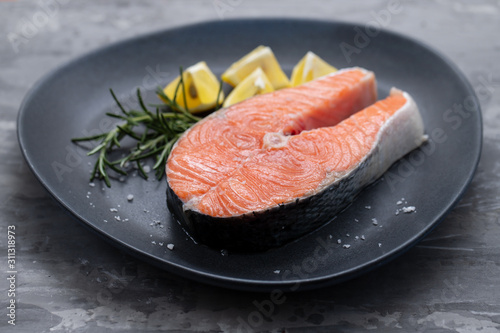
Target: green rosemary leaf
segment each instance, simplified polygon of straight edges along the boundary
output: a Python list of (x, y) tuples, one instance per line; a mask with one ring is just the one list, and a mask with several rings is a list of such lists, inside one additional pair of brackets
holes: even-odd
[(142, 95), (139, 88), (137, 90), (137, 97), (142, 110), (143, 110), (145, 114), (152, 118), (154, 117), (153, 115), (146, 107), (143, 100)]
[(138, 161), (137, 159), (136, 164), (138, 168), (139, 173), (143, 178), (147, 180), (148, 178), (148, 177), (144, 169), (143, 168), (143, 167), (139, 160)]
[(223, 88), (223, 82), (221, 79), (220, 83), (219, 88), (217, 95), (216, 101), (215, 110), (219, 110), (222, 106), (223, 99), (221, 99), (221, 95)]
[(115, 163), (111, 162), (106, 159), (104, 159), (105, 165), (107, 166), (116, 172), (122, 175), (127, 175), (127, 174), (124, 170), (120, 169), (115, 166)]
[(107, 142), (103, 142), (101, 143), (93, 149), (86, 154), (89, 155), (89, 156), (94, 154), (98, 152), (99, 151), (100, 151), (104, 148), (106, 148)]
[(129, 116), (127, 112), (117, 98), (113, 90), (111, 89), (110, 88), (110, 92), (115, 102), (123, 113), (127, 116)]
[(91, 141), (104, 138), (107, 134), (106, 133), (102, 133), (97, 135), (85, 137), (73, 138), (70, 140), (73, 142), (90, 141)]
[(121, 125), (117, 125), (117, 128), (123, 133), (133, 138), (134, 139), (138, 140), (141, 138), (135, 134), (135, 133), (130, 130), (125, 126)]
[[(183, 69), (181, 65), (180, 70), (180, 83), (182, 88), (183, 96), (184, 107), (186, 111), (188, 109), (187, 102), (187, 93), (183, 76)], [(174, 100), (175, 102), (175, 97)]]
[(109, 113), (110, 112), (106, 113), (105, 114), (110, 117), (119, 119), (123, 120), (127, 120), (128, 118), (122, 115), (119, 114)]

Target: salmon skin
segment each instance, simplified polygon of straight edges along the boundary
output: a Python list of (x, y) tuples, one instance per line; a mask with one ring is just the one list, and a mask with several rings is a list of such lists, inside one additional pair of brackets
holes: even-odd
[(274, 93), (256, 97), (215, 113), (186, 132), (174, 148), (167, 163), (167, 202), (171, 212), (188, 230), (195, 239), (212, 247), (243, 251), (260, 251), (282, 245), (307, 233), (332, 220), (366, 186), (378, 178), (397, 160), (421, 144), (424, 139), (422, 120), (415, 103), (407, 93), (393, 89), (389, 97), (376, 103), (375, 82), (373, 73), (357, 68), (344, 70), (296, 88), (284, 89)]

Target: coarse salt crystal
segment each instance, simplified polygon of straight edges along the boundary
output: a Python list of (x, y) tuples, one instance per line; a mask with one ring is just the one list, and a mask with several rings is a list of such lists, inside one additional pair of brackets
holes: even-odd
[(95, 187), (95, 183), (91, 182), (89, 184), (90, 187)]
[(348, 244), (346, 244), (342, 246), (344, 247), (342, 248), (348, 249), (352, 246)]
[(369, 206), (365, 206), (365, 210), (366, 209), (370, 210), (371, 208), (371, 206), (367, 205)]
[(110, 208), (110, 211), (113, 212), (117, 212), (119, 211), (115, 208)]
[(416, 207), (414, 206), (406, 206), (408, 207), (404, 207), (401, 209), (403, 213), (411, 213), (416, 211)]
[(127, 200), (130, 201), (132, 201), (134, 199), (134, 195), (130, 194), (127, 195)]
[(167, 243), (167, 247), (169, 250), (173, 250), (174, 248), (174, 244), (169, 243), (168, 245)]

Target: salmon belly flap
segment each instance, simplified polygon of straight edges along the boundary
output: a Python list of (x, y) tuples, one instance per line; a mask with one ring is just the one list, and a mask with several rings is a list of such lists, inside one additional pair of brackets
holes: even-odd
[(331, 220), (366, 186), (378, 178), (397, 160), (421, 144), (424, 139), (422, 120), (415, 103), (407, 93), (393, 89), (389, 97), (377, 102), (375, 77), (373, 73), (360, 68), (342, 70), (303, 85), (252, 98), (216, 112), (194, 126), (181, 137), (172, 151), (166, 166), (167, 182), (167, 203), (174, 217), (187, 227), (187, 231), (197, 240), (212, 247), (245, 251), (260, 251), (282, 245), (315, 229)]

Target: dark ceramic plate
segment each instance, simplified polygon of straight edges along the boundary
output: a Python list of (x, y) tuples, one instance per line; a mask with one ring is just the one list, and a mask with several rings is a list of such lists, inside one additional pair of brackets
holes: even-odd
[[(424, 45), (401, 35), (383, 31), (361, 38), (351, 24), (287, 19), (269, 19), (210, 22), (164, 31), (122, 42), (102, 49), (75, 60), (48, 75), (33, 88), (21, 106), (18, 122), (19, 141), (28, 164), (43, 185), (61, 204), (86, 225), (114, 244), (151, 263), (177, 274), (203, 282), (236, 289), (269, 290), (279, 288), (284, 291), (312, 288), (340, 282), (375, 268), (401, 254), (419, 241), (439, 223), (458, 201), (472, 178), (480, 155), (482, 128), (480, 109), (473, 90), (465, 78), (452, 63)], [(110, 124), (102, 114), (114, 108), (108, 89), (113, 88), (122, 101), (130, 107), (137, 105), (133, 95), (137, 86), (145, 92), (148, 102), (157, 102), (153, 91), (176, 76), (180, 65), (186, 67), (204, 59), (218, 76), (233, 62), (260, 44), (270, 45), (288, 75), (296, 62), (310, 49), (337, 67), (361, 66), (374, 71), (378, 79), (380, 97), (384, 97), (393, 85), (413, 94), (423, 116), (430, 142), (396, 163), (380, 181), (363, 191), (359, 198), (334, 220), (320, 229), (288, 245), (259, 254), (222, 253), (194, 243), (171, 218), (165, 203), (166, 181), (147, 180), (132, 176), (125, 181), (114, 180), (110, 189), (98, 181), (93, 188), (87, 180), (96, 157), (86, 157), (86, 150), (71, 143), (71, 138), (110, 129)], [(395, 214), (399, 208), (415, 206), (416, 212)], [(462, 105), (462, 112), (456, 112), (453, 105)], [(135, 195), (132, 203), (127, 200), (128, 194)], [(174, 244), (174, 250), (167, 249), (167, 244)]]

